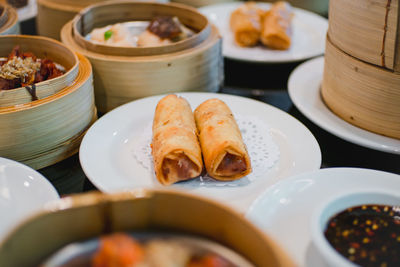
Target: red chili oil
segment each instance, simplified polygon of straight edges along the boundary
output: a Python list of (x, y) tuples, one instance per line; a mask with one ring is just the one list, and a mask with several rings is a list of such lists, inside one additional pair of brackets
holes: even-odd
[(329, 242), (338, 252), (351, 261), (358, 265), (366, 267), (373, 266), (385, 267), (396, 266), (400, 266), (400, 207), (387, 206), (381, 205), (364, 205), (347, 209), (331, 218), (325, 231), (325, 236)]

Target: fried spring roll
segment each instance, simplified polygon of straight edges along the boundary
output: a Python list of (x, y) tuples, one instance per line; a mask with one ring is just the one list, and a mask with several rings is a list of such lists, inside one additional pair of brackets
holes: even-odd
[(233, 31), (236, 43), (241, 46), (248, 47), (256, 45), (259, 41), (261, 32), (263, 11), (259, 8), (253, 2), (249, 2), (242, 5), (234, 11), (232, 13), (230, 19), (230, 26), (232, 31)]
[(170, 185), (176, 182), (196, 177), (202, 172), (203, 166), (200, 146), (197, 136), (197, 131), (192, 111), (190, 105), (184, 98), (173, 95), (168, 95), (159, 101), (156, 108), (154, 117), (153, 126), (152, 152), (156, 176), (160, 183), (164, 185)]
[(273, 49), (286, 50), (290, 47), (291, 43), (291, 39), (292, 29), (291, 25), (292, 15), (292, 8), (290, 4), (286, 2), (281, 1), (274, 4), (269, 11), (267, 11), (264, 17), (261, 36), (261, 40), (263, 44)]
[(239, 179), (251, 172), (251, 165), (249, 156), (241, 135), (240, 131), (231, 111), (227, 105), (222, 101), (218, 99), (210, 99), (198, 106), (194, 112), (196, 124), (199, 131), (199, 137), (205, 165), (207, 171), (210, 176), (218, 180), (222, 180), (226, 181)]

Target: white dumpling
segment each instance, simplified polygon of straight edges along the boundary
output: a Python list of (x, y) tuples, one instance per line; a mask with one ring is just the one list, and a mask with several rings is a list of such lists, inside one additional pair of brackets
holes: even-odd
[(129, 41), (130, 32), (129, 31), (125, 26), (119, 23), (114, 25), (110, 29), (113, 33), (110, 39), (108, 39), (112, 41), (110, 42), (117, 43), (123, 41)]
[[(104, 44), (112, 46), (119, 46), (123, 47), (136, 46), (131, 34), (127, 28), (123, 25), (119, 23), (114, 25), (101, 28), (97, 28), (93, 30), (90, 34), (90, 40), (95, 42), (97, 43)], [(111, 33), (110, 37), (106, 40), (106, 36), (105, 36), (108, 31), (112, 32)]]
[(91, 33), (90, 34), (90, 40), (93, 41), (100, 43), (104, 43), (105, 42), (104, 37), (104, 33), (111, 27), (107, 26), (102, 28), (97, 28), (93, 29)]
[(156, 35), (147, 30), (138, 36), (138, 38), (137, 45), (140, 47), (144, 47), (159, 46), (168, 44), (173, 43), (168, 39), (162, 39)]

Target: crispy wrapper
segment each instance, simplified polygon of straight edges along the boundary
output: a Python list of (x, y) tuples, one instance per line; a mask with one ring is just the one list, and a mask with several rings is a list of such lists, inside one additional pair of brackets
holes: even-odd
[(194, 112), (196, 124), (199, 131), (199, 138), (203, 155), (205, 166), (209, 175), (216, 179), (225, 181), (236, 180), (250, 173), (251, 167), (250, 158), (242, 138), (240, 131), (231, 111), (227, 105), (222, 101), (218, 99), (211, 99), (202, 103)]
[(153, 126), (152, 152), (156, 176), (160, 183), (164, 185), (170, 185), (176, 182), (196, 177), (201, 174), (203, 167), (200, 145), (197, 136), (197, 131), (192, 111), (190, 105), (184, 98), (173, 95), (168, 95), (159, 101), (156, 108), (154, 117)]
[(274, 4), (269, 11), (267, 11), (264, 17), (262, 29), (261, 38), (262, 43), (270, 48), (280, 50), (286, 50), (290, 47), (291, 43), (291, 37), (292, 31), (291, 22), (293, 14), (291, 5), (286, 2), (281, 1)]
[(249, 2), (242, 5), (231, 13), (230, 22), (230, 26), (235, 38), (236, 43), (241, 46), (248, 47), (256, 45), (259, 41), (261, 32), (263, 12), (254, 2)]

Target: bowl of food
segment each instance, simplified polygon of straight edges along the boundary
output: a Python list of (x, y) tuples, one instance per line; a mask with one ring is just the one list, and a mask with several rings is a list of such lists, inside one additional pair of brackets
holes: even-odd
[[(129, 266), (163, 266), (171, 260), (179, 266), (293, 266), (291, 261), (272, 239), (265, 235), (242, 216), (230, 209), (211, 200), (175, 191), (138, 189), (134, 191), (107, 195), (98, 193), (92, 193), (65, 198), (51, 204), (44, 210), (21, 224), (11, 232), (0, 246), (0, 265), (9, 267), (20, 266), (64, 266), (75, 263), (67, 266), (98, 266), (111, 261), (118, 262), (128, 262)], [(205, 262), (222, 262), (226, 265), (205, 265)], [(165, 264), (155, 265), (146, 261), (159, 261)], [(150, 265), (134, 265), (139, 262)], [(23, 258), (20, 251), (26, 251)]]
[[(139, 2), (133, 4), (129, 2), (119, 1), (112, 4), (101, 4), (92, 5), (85, 9), (73, 19), (73, 26), (74, 38), (79, 45), (91, 51), (109, 55), (126, 56), (141, 56), (165, 54), (179, 51), (193, 47), (202, 42), (210, 35), (211, 27), (206, 17), (198, 12), (194, 9), (183, 5)], [(124, 17), (119, 16), (124, 11)]]
[(398, 253), (400, 246), (400, 194), (395, 191), (362, 191), (343, 194), (327, 201), (320, 206), (313, 215), (311, 221), (311, 236), (313, 245), (320, 256), (328, 266), (344, 266), (348, 267), (361, 266), (395, 266), (400, 262), (400, 258)]
[(185, 5), (126, 1), (113, 1), (90, 6), (83, 10), (71, 21), (64, 26), (61, 32), (61, 40), (75, 51), (88, 57), (92, 64), (94, 72), (94, 83), (96, 98), (96, 104), (100, 112), (106, 112), (116, 107), (136, 99), (153, 95), (186, 91), (206, 91), (217, 92), (223, 80), (223, 60), (221, 52), (222, 39), (215, 26), (209, 23), (208, 19), (194, 8)]
[(91, 63), (83, 56), (75, 53), (60, 42), (45, 37), (22, 35), (12, 35), (8, 36), (0, 36), (0, 122), (2, 134), (0, 138), (0, 155), (21, 162), (35, 169), (39, 169), (51, 165), (68, 157), (77, 152), (81, 141), (88, 128), (97, 119), (97, 113), (94, 104), (94, 95)]
[(70, 49), (61, 43), (48, 38), (33, 36), (15, 35), (17, 36), (6, 36), (0, 37), (0, 88), (1, 94), (0, 107), (4, 107), (27, 103), (32, 101), (50, 96), (58, 92), (72, 83), (78, 75), (79, 67), (79, 61), (77, 55)]

